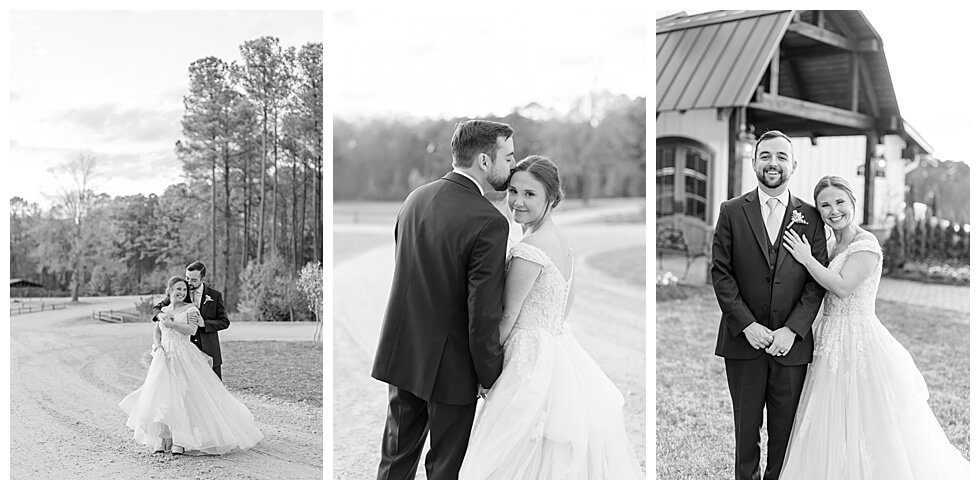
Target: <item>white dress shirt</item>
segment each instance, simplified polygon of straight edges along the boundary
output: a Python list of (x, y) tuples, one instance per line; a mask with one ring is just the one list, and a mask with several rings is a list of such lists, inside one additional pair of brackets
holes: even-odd
[(471, 181), (477, 186), (479, 191), (480, 191), (481, 195), (486, 195), (482, 187), (476, 179), (464, 172), (459, 169), (454, 167), (451, 172), (461, 175), (465, 177)]
[[(790, 194), (787, 188), (778, 196), (771, 196), (767, 194), (759, 187), (757, 190), (760, 203), (760, 208), (763, 224), (765, 224), (769, 215), (769, 209), (768, 202), (770, 198), (775, 197), (779, 202), (781, 206), (777, 206), (774, 212), (778, 213), (780, 224), (783, 220), (789, 203)], [(770, 242), (773, 242), (775, 237), (771, 238)]]

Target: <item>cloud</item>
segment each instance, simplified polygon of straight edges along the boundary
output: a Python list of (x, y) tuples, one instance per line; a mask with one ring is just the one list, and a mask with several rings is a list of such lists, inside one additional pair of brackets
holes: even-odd
[(125, 108), (116, 103), (106, 103), (101, 105), (71, 109), (62, 112), (54, 118), (59, 122), (71, 124), (92, 132), (105, 141), (122, 141), (142, 143), (171, 141), (180, 136), (180, 120), (183, 114), (183, 108), (177, 107), (166, 109)]

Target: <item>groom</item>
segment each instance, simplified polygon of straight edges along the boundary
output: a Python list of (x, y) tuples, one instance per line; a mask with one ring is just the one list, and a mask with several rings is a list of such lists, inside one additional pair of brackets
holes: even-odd
[(712, 283), (722, 313), (715, 354), (724, 358), (734, 412), (735, 436), (735, 479), (758, 479), (760, 475), (760, 431), (765, 406), (768, 420), (768, 455), (764, 479), (775, 479), (779, 476), (807, 369), (813, 355), (811, 328), (825, 291), (796, 260), (786, 258), (789, 253), (781, 245), (784, 232), (790, 228), (809, 238), (814, 258), (827, 265), (826, 239), (820, 214), (816, 209), (788, 192), (788, 182), (797, 167), (791, 139), (780, 131), (768, 131), (758, 139), (752, 165), (759, 182), (758, 188), (721, 204), (712, 247)]
[(440, 179), (417, 188), (407, 198), (398, 214), (395, 229), (396, 253), (394, 275), (371, 376), (389, 384), (389, 400), (378, 479), (414, 479), (427, 432), (431, 445), (425, 460), (427, 479), (456, 479), (468, 444), (477, 398), (492, 386), (502, 370), (503, 355), (499, 343), (499, 325), (503, 312), (504, 267), (509, 221), (483, 196), (487, 192), (504, 190), (514, 158), (513, 130), (509, 125), (483, 120), (470, 120), (457, 125), (451, 143), (453, 170)]
[[(200, 311), (205, 323), (204, 327), (199, 327), (196, 333), (190, 337), (191, 342), (203, 352), (212, 358), (212, 370), (221, 379), (221, 365), (222, 361), (219, 340), (217, 332), (228, 328), (230, 323), (226, 313), (221, 292), (207, 286), (204, 281), (206, 274), (206, 267), (201, 261), (195, 261), (187, 266), (185, 272), (185, 279), (188, 284), (188, 291), (189, 299)], [(169, 297), (154, 306), (152, 320), (157, 322), (157, 316), (164, 306), (170, 305)]]

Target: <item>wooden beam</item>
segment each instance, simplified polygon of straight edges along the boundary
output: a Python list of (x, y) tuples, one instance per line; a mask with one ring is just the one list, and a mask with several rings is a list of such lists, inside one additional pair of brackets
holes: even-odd
[(874, 187), (876, 171), (874, 162), (876, 146), (879, 142), (879, 138), (878, 133), (871, 131), (866, 134), (866, 156), (864, 166), (864, 196), (863, 223), (865, 226), (873, 224), (874, 191)]
[(875, 38), (871, 38), (867, 39), (862, 39), (857, 42), (857, 50), (861, 52), (877, 52), (881, 51), (881, 44), (879, 40)]
[(792, 98), (764, 93), (757, 93), (756, 100), (748, 104), (749, 108), (798, 117), (804, 119), (840, 126), (868, 131), (874, 129), (874, 119), (864, 114), (839, 108)]
[(857, 52), (851, 52), (851, 91), (850, 95), (851, 105), (851, 112), (858, 112), (859, 104), (859, 95), (860, 77), (859, 79), (860, 65), (859, 56)]
[(856, 49), (856, 45), (845, 37), (828, 30), (810, 24), (799, 22), (791, 22), (788, 28), (789, 31), (810, 39), (845, 50), (851, 51)]
[(770, 65), (770, 80), (769, 94), (778, 95), (779, 76), (780, 68), (780, 50), (778, 46), (774, 53)]

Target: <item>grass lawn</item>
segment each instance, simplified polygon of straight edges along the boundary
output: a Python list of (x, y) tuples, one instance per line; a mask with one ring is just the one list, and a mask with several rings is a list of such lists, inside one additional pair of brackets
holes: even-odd
[(323, 407), (323, 346), (314, 347), (311, 342), (255, 341), (222, 342), (222, 366), (223, 382), (228, 388), (271, 397), (294, 402), (302, 402), (318, 407)]
[[(733, 475), (734, 432), (730, 399), (725, 376), (723, 359), (713, 355), (720, 315), (711, 287), (694, 289), (690, 298), (657, 302), (656, 334), (657, 338), (656, 424), (657, 479), (731, 479)], [(877, 315), (899, 342), (910, 351), (929, 388), (929, 403), (951, 442), (969, 458), (969, 317), (947, 310), (912, 306), (902, 303), (878, 300)]]
[(646, 286), (646, 252), (645, 245), (595, 254), (587, 259), (589, 265), (609, 275), (639, 286)]

